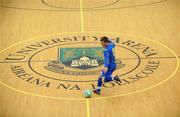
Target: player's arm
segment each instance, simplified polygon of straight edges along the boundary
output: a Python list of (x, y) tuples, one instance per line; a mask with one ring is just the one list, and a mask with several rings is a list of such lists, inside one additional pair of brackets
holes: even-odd
[(109, 49), (112, 49), (114, 56), (115, 54), (115, 49), (114, 51), (115, 45), (115, 43), (111, 41), (113, 40), (109, 39)]
[(109, 57), (110, 55), (107, 49), (105, 49), (104, 52), (104, 66), (103, 71), (106, 72), (107, 72), (109, 65)]

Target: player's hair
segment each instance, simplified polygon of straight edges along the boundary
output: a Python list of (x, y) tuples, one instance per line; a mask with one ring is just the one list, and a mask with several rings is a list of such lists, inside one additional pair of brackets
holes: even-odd
[(104, 36), (102, 37), (101, 37), (100, 41), (101, 41), (109, 43), (110, 42), (108, 38), (109, 37)]

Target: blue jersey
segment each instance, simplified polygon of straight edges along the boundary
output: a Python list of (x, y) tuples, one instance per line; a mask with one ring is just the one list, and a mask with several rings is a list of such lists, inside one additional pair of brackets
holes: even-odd
[(109, 44), (105, 47), (104, 52), (104, 67), (110, 68), (111, 67), (116, 66), (114, 52), (113, 48), (114, 50), (115, 46), (115, 45), (112, 41), (111, 43), (107, 43)]

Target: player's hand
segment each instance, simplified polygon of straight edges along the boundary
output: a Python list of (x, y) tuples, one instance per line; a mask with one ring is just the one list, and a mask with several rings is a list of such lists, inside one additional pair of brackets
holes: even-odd
[(105, 67), (103, 69), (104, 73), (106, 73), (108, 69), (109, 68)]

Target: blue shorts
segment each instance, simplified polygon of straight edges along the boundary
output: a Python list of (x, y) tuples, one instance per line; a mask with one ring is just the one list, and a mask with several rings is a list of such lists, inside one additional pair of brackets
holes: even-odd
[(106, 82), (108, 82), (113, 81), (112, 76), (111, 76), (114, 71), (115, 71), (116, 67), (117, 66), (113, 66), (109, 67), (106, 73), (104, 73), (103, 69), (101, 73), (102, 77), (106, 78), (103, 80)]

